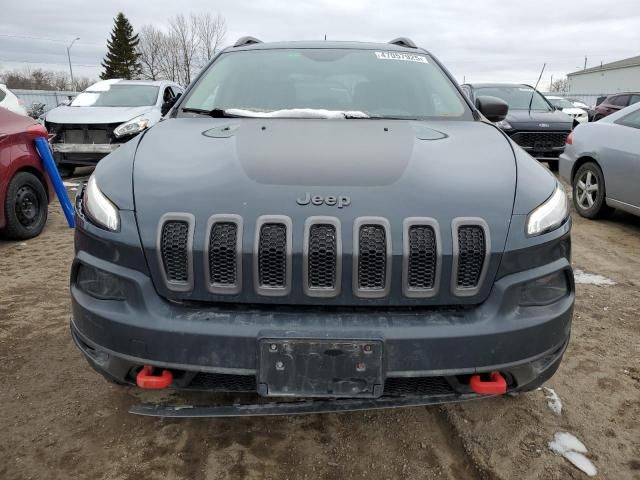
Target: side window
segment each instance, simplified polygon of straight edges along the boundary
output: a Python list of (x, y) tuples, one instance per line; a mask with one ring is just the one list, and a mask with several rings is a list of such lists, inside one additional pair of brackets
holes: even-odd
[(640, 129), (640, 109), (638, 109), (633, 112), (617, 120), (615, 123), (629, 127), (633, 128)]
[(638, 94), (634, 94), (633, 96), (632, 94), (628, 105), (632, 105), (637, 103), (640, 102), (640, 95)]
[(623, 106), (621, 107), (627, 106), (629, 98), (629, 96), (627, 95), (621, 95), (614, 97), (608, 102), (612, 105), (619, 106)]
[(0, 101), (3, 101), (5, 99), (6, 95), (5, 91), (1, 89), (0, 90)]

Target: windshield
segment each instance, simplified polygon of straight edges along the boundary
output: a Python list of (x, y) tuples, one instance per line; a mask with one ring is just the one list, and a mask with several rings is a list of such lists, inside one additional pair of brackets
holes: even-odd
[(431, 117), (460, 118), (466, 115), (470, 118), (470, 111), (449, 79), (428, 55), (356, 49), (275, 49), (243, 51), (226, 53), (213, 63), (186, 98), (183, 109), (211, 110), (220, 109), (242, 116), (248, 116), (252, 112), (276, 112), (275, 117), (290, 116), (300, 118), (336, 118), (333, 112), (345, 112), (344, 118), (389, 117), (405, 119)]
[(75, 107), (84, 107), (88, 106), (101, 107), (129, 107), (150, 106), (155, 105), (157, 99), (159, 86), (147, 85), (117, 84), (111, 84), (100, 90), (91, 90), (92, 87), (78, 95), (73, 101), (70, 106)]
[(553, 105), (558, 108), (564, 109), (565, 108), (575, 108), (573, 104), (569, 101), (565, 99), (561, 98), (551, 98), (547, 97), (547, 100)]
[[(533, 90), (531, 87), (519, 86), (501, 86), (499, 87), (481, 87), (477, 89), (477, 96), (491, 96), (499, 98), (505, 101), (509, 106), (509, 110), (528, 110)], [(551, 109), (549, 105), (543, 96), (535, 90), (531, 104), (531, 110), (542, 111), (550, 111)]]

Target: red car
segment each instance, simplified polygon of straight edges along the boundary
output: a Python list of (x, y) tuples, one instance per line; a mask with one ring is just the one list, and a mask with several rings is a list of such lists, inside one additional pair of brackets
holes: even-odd
[(27, 239), (37, 236), (47, 223), (48, 205), (55, 195), (53, 188), (43, 168), (41, 160), (35, 149), (34, 142), (35, 137), (48, 137), (46, 129), (31, 118), (16, 114), (0, 107), (0, 235), (5, 238), (18, 239)]
[(634, 104), (640, 101), (640, 92), (628, 92), (626, 93), (620, 93), (606, 97), (603, 101), (596, 106), (593, 121), (599, 120), (621, 109)]

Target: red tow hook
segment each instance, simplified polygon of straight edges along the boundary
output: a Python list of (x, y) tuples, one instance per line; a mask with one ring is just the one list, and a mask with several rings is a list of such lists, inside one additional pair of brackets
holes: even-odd
[(138, 387), (146, 389), (164, 389), (171, 385), (173, 378), (171, 371), (163, 369), (160, 375), (153, 375), (153, 366), (145, 365), (136, 377), (136, 382)]
[(483, 395), (498, 395), (506, 393), (507, 384), (505, 379), (499, 372), (495, 371), (490, 373), (490, 381), (483, 381), (480, 375), (473, 375), (470, 380), (470, 387), (473, 392)]

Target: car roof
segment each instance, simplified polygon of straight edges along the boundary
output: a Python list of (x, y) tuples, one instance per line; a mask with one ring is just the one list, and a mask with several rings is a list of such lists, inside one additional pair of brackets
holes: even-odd
[(297, 48), (302, 49), (348, 49), (371, 50), (401, 51), (411, 53), (421, 52), (429, 54), (428, 51), (420, 47), (414, 48), (396, 44), (372, 42), (346, 41), (324, 41), (319, 40), (315, 41), (290, 41), (270, 42), (252, 43), (236, 47), (227, 47), (224, 51), (226, 52), (248, 50), (258, 50), (281, 49)]

